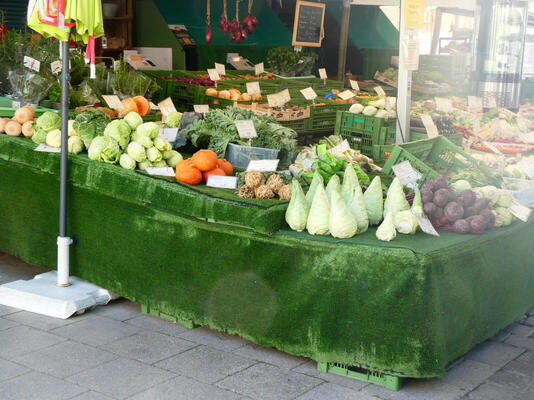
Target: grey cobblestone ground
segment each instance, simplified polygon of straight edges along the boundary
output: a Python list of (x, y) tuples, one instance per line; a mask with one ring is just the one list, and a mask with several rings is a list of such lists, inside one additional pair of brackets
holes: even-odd
[[(410, 380), (399, 393), (346, 378), (317, 371), (315, 362), (307, 359), (291, 356), (272, 349), (264, 348), (238, 338), (214, 332), (204, 328), (189, 329), (157, 318), (141, 314), (139, 305), (121, 299), (109, 305), (64, 321), (0, 306), (0, 400), (108, 400), (112, 399), (153, 400), (270, 400), (296, 399), (301, 400), (451, 400), (460, 399), (483, 400), (534, 400), (534, 309), (517, 322), (474, 349), (451, 366), (442, 379)], [(43, 270), (28, 265), (9, 255), (0, 253), (0, 284), (18, 279), (27, 279)]]

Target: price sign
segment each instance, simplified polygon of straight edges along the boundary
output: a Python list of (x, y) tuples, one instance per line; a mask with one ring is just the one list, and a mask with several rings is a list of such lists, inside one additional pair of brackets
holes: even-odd
[(152, 102), (149, 102), (150, 109), (153, 110), (159, 110), (159, 107)]
[(237, 120), (236, 122), (235, 120), (235, 125), (241, 138), (248, 139), (256, 138), (257, 137), (257, 133), (254, 124), (252, 120)]
[(208, 69), (207, 71), (211, 80), (216, 82), (220, 80), (220, 76), (216, 69)]
[(493, 153), (497, 154), (502, 155), (502, 152), (495, 146), (491, 143), (489, 142), (483, 141), (484, 146), (488, 147)]
[(144, 170), (150, 175), (159, 176), (174, 177), (175, 175), (173, 168), (169, 167), (148, 167)]
[(340, 157), (344, 155), (344, 151), (345, 152), (350, 150), (350, 146), (347, 140), (344, 140), (343, 142), (333, 148), (327, 151), (330, 153), (338, 157)]
[(418, 172), (414, 170), (409, 161), (405, 161), (395, 165), (391, 168), (395, 174), (399, 179), (403, 185), (410, 188), (415, 189), (417, 188), (417, 181), (422, 177)]
[(416, 219), (418, 223), (419, 226), (424, 233), (434, 236), (438, 237), (440, 236), (431, 223), (429, 219), (425, 216), (421, 216), (416, 213), (412, 211), (412, 213)]
[(326, 80), (328, 78), (327, 73), (325, 68), (321, 68), (317, 71), (319, 72), (319, 77), (324, 80)]
[(427, 132), (427, 134), (429, 138), (433, 138), (439, 136), (439, 132), (431, 116), (426, 114), (421, 114), (421, 119), (424, 125)]
[(267, 95), (267, 97), (268, 103), (270, 107), (281, 107), (287, 103), (291, 99), (288, 88), (278, 93), (270, 95)]
[(384, 90), (381, 86), (378, 86), (374, 88), (374, 89), (378, 96), (385, 97), (386, 97), (386, 94)]
[(216, 63), (215, 64), (215, 69), (220, 76), (222, 76), (226, 75), (225, 66), (224, 64)]
[(36, 151), (41, 152), (58, 153), (62, 150), (59, 148), (54, 147), (46, 145), (47, 144), (40, 144), (33, 150)]
[(342, 99), (343, 100), (348, 100), (356, 96), (355, 95), (351, 90), (346, 90), (338, 94), (338, 97)]
[(61, 72), (62, 68), (62, 61), (58, 60), (57, 60), (51, 63), (51, 69), (52, 73), (57, 75), (58, 74)]
[(208, 182), (207, 180), (206, 186), (218, 188), (229, 189), (236, 189), (237, 187), (237, 177), (233, 176), (227, 176), (209, 175), (208, 178)]
[(264, 73), (264, 62), (257, 64), (254, 66), (255, 70), (255, 75), (260, 75)]
[(24, 56), (23, 63), (26, 68), (39, 72), (40, 70), (40, 62), (37, 60), (28, 56)]
[(171, 98), (170, 97), (157, 104), (159, 107), (163, 116), (163, 120), (164, 122), (168, 114), (172, 112), (176, 112), (176, 109), (173, 103)]
[(248, 82), (246, 83), (247, 93), (250, 94), (261, 94), (261, 90), (259, 82)]
[(276, 159), (277, 160), (251, 160), (247, 168), (247, 172), (248, 171), (271, 172), (276, 171), (280, 160)]
[(491, 108), (497, 108), (498, 106), (497, 107), (497, 102), (495, 97), (491, 97), (489, 98), (488, 99), (488, 107)]
[(175, 141), (178, 134), (178, 128), (163, 128), (159, 130), (159, 135), (166, 140), (171, 143)]
[(316, 100), (314, 99), (318, 97), (317, 96), (316, 92), (313, 89), (312, 87), (310, 87), (300, 90), (305, 99), (310, 100)]
[(524, 222), (527, 222), (532, 212), (532, 210), (518, 202), (516, 199), (512, 198), (512, 203), (510, 207), (508, 209), (511, 214), (517, 218)]
[(478, 112), (482, 112), (483, 110), (483, 102), (482, 98), (475, 96), (468, 96), (468, 106), (469, 108)]
[(350, 80), (350, 84), (352, 89), (356, 91), (360, 91), (360, 88), (358, 82), (353, 80)]
[(194, 111), (197, 113), (208, 113), (209, 111), (209, 105), (194, 105)]
[(438, 111), (440, 111), (446, 113), (451, 113), (453, 112), (453, 108), (451, 99), (436, 97), (435, 99), (437, 112)]
[(111, 108), (117, 110), (121, 110), (122, 108), (122, 104), (118, 96), (114, 95), (102, 95), (103, 98), (107, 105)]

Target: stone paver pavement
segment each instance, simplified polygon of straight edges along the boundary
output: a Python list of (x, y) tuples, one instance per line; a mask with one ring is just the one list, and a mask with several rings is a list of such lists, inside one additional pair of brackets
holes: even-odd
[[(409, 380), (401, 391), (395, 392), (340, 376), (318, 372), (315, 362), (256, 345), (240, 338), (202, 328), (191, 329), (140, 313), (140, 305), (121, 299), (106, 306), (63, 321), (7, 307), (0, 305), (0, 400), (254, 400), (460, 400), (534, 400), (534, 309), (490, 340), (481, 344), (452, 364), (442, 379)], [(26, 279), (44, 271), (0, 252), (0, 284), (18, 279)]]

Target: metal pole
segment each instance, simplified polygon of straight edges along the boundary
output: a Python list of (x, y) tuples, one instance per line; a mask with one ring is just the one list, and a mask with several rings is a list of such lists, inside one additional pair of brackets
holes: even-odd
[[(410, 140), (410, 116), (411, 100), (412, 78), (412, 72), (404, 69), (404, 59), (403, 52), (400, 50), (399, 57), (398, 84), (397, 93), (397, 122), (396, 143), (403, 143)], [(407, 34), (405, 26), (404, 7), (404, 0), (400, 0), (400, 7), (399, 44), (399, 51), (401, 48), (401, 44)]]
[(62, 64), (61, 87), (62, 91), (61, 102), (61, 148), (60, 171), (60, 188), (59, 211), (59, 237), (57, 238), (58, 252), (58, 278), (57, 285), (63, 287), (69, 286), (69, 245), (73, 242), (67, 235), (67, 201), (68, 157), (68, 130), (69, 108), (69, 60), (70, 56), (69, 51), (69, 41), (61, 41), (62, 57)]
[(338, 67), (338, 80), (344, 81), (345, 77), (346, 59), (348, 39), (349, 26), (350, 22), (350, 16), (351, 8), (350, 1), (344, 0), (343, 3), (343, 10), (342, 15), (339, 42)]

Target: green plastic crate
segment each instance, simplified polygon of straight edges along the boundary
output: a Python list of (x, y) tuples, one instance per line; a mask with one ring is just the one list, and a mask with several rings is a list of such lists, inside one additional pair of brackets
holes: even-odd
[(474, 159), (462, 149), (443, 136), (439, 136), (435, 138), (395, 145), (383, 169), (384, 174), (394, 175), (392, 168), (395, 165), (407, 160), (411, 163), (412, 167), (419, 172), (422, 176), (418, 183), (419, 185), (423, 184), (426, 180), (437, 178), (443, 174), (433, 169), (427, 162), (439, 165), (448, 171), (458, 168), (467, 168), (477, 163)]
[(310, 116), (308, 124), (308, 130), (311, 131), (334, 130), (336, 125), (337, 111), (346, 111), (350, 108), (351, 104), (339, 103), (331, 101), (326, 101), (326, 105), (311, 106), (310, 112)]
[(338, 111), (336, 117), (335, 134), (339, 135), (348, 140), (350, 146), (354, 149), (359, 150), (364, 154), (372, 157), (374, 150), (373, 146), (380, 145), (389, 145), (395, 143), (396, 126), (396, 119), (384, 119), (351, 113), (347, 111)]
[(371, 370), (361, 365), (349, 366), (339, 363), (323, 363), (319, 362), (317, 365), (317, 369), (322, 372), (335, 374), (381, 386), (393, 391), (397, 391), (401, 389), (406, 378), (386, 374), (382, 372)]
[[(444, 136), (456, 145), (461, 147), (463, 139), (463, 134), (461, 133), (457, 133), (450, 135)], [(413, 132), (413, 130), (410, 134), (410, 141), (415, 141), (428, 139), (428, 136), (425, 131), (425, 133), (417, 132)]]

